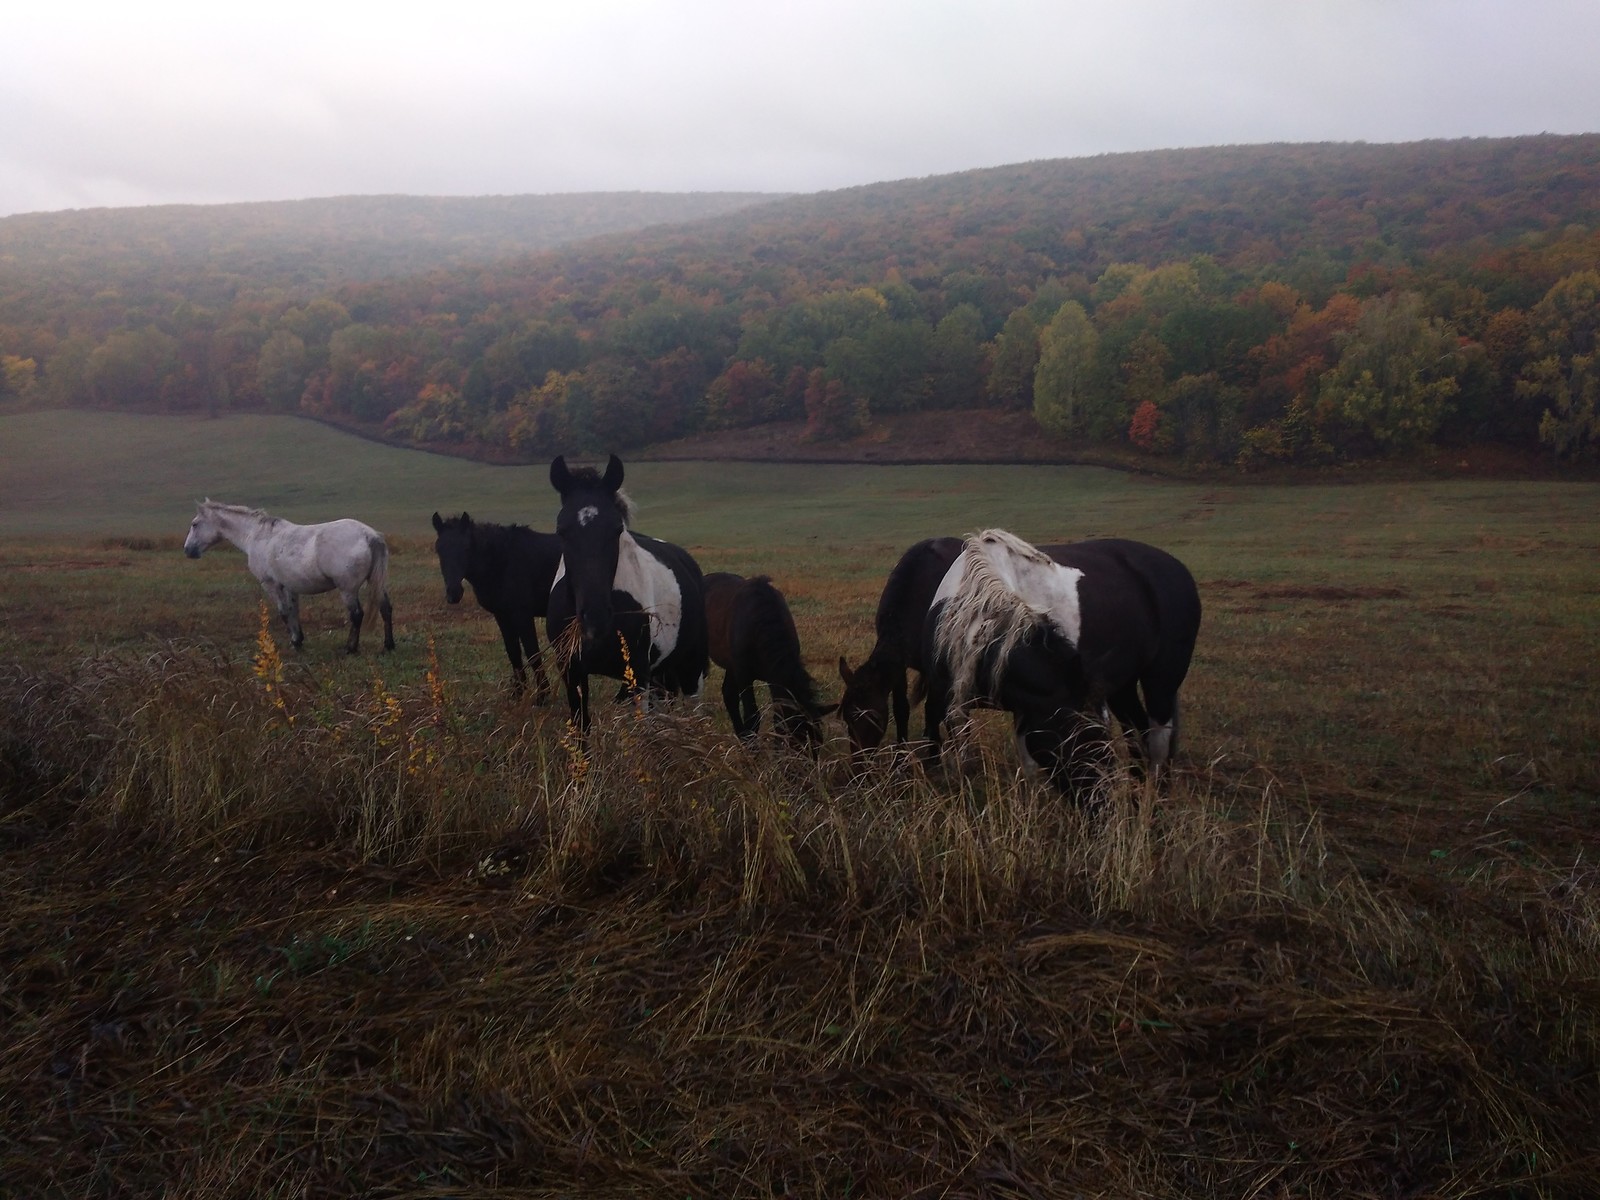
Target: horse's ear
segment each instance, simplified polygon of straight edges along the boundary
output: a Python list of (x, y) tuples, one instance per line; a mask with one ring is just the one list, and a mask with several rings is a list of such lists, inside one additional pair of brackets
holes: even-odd
[(550, 472), (550, 480), (553, 487), (558, 493), (564, 496), (570, 484), (571, 477), (563, 456), (558, 455), (551, 463)]
[(840, 655), (838, 666), (838, 670), (841, 680), (849, 687), (855, 674), (849, 666), (845, 657)]
[(436, 510), (432, 516), (432, 523), (437, 533), (442, 533), (444, 526), (440, 515)]
[(461, 524), (470, 528), (473, 523), (469, 513), (464, 510), (461, 514), (459, 519)]
[(620, 488), (623, 482), (624, 471), (622, 461), (614, 453), (609, 456), (607, 468), (602, 481), (603, 485), (607, 491), (614, 492)]

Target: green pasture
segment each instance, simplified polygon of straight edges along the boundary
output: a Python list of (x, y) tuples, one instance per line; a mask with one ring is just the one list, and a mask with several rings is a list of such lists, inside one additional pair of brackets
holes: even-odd
[[(1458, 805), (1483, 814), (1506, 800), (1567, 806), (1593, 799), (1600, 753), (1600, 601), (1600, 484), (1477, 481), (1280, 486), (1159, 481), (1090, 467), (862, 466), (631, 462), (627, 474), (643, 531), (691, 546), (706, 569), (770, 573), (792, 599), (812, 670), (834, 691), (836, 657), (861, 658), (870, 647), (876, 594), (901, 549), (919, 538), (1001, 525), (1038, 542), (1113, 535), (1152, 541), (1186, 560), (1199, 581), (1207, 615), (1185, 699), (1190, 754), (1270, 772), (1313, 802)], [(243, 657), (252, 651), (259, 596), (238, 555), (224, 546), (194, 564), (176, 554), (196, 496), (253, 504), (301, 522), (355, 515), (387, 532), (395, 549), (393, 584), (401, 650), (382, 669), (403, 679), (421, 675), (426, 633), (454, 678), (484, 689), (501, 687), (504, 665), (493, 625), (470, 604), (446, 608), (431, 555), (432, 511), (550, 527), (556, 507), (543, 465), (494, 466), (382, 446), (292, 417), (238, 416), (211, 419), (49, 412), (0, 417), (0, 658), (57, 662), (99, 653), (134, 653), (166, 638), (209, 640)], [(373, 669), (336, 655), (342, 610), (328, 597), (306, 600), (308, 643), (298, 669), (341, 675)]]

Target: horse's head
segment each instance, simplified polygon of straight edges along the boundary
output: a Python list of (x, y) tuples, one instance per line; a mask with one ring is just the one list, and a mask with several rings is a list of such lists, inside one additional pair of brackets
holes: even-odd
[(560, 539), (566, 578), (581, 627), (585, 646), (602, 636), (609, 637), (614, 624), (611, 598), (619, 560), (620, 540), (630, 513), (629, 501), (620, 490), (623, 479), (623, 464), (613, 453), (603, 476), (590, 467), (570, 470), (560, 455), (551, 464), (550, 479), (562, 502), (554, 530)]
[(1064, 711), (1047, 714), (1036, 714), (1037, 719), (1017, 734), (1018, 749), (1027, 775), (1041, 777), (1075, 803), (1090, 808), (1096, 807), (1104, 795), (1106, 777), (1114, 762), (1111, 740), (1104, 723), (1080, 712)]
[(474, 527), (470, 514), (464, 512), (458, 517), (443, 519), (437, 511), (432, 519), (437, 536), (435, 547), (444, 581), (447, 603), (458, 604), (463, 595), (463, 581), (469, 568)]
[(182, 551), (187, 557), (196, 559), (224, 536), (215, 506), (209, 498), (197, 503), (197, 512), (190, 524)]
[(815, 756), (821, 747), (823, 739), (819, 721), (839, 708), (838, 704), (823, 704), (797, 699), (791, 700), (780, 700), (775, 696), (773, 710), (774, 722), (780, 733)]
[(852, 670), (842, 655), (838, 663), (839, 675), (846, 686), (837, 707), (846, 726), (852, 754), (858, 756), (882, 744), (888, 725), (891, 682), (882, 666), (869, 657), (860, 667)]

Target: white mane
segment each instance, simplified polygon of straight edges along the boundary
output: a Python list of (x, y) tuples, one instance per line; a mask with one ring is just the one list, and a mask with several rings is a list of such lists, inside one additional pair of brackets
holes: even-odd
[(253, 518), (261, 523), (279, 520), (262, 509), (244, 505), (230, 504), (213, 500), (209, 497), (197, 503), (197, 509), (213, 513), (225, 514), (240, 518)]
[(1070, 644), (1076, 647), (1080, 625), (1077, 595), (1078, 570), (1061, 566), (1035, 547), (1003, 529), (989, 529), (969, 536), (959, 557), (947, 573), (936, 594), (934, 603), (946, 602), (935, 631), (934, 655), (945, 663), (951, 674), (953, 704), (959, 706), (981, 697), (977, 679), (984, 656), (992, 650), (997, 664), (1005, 662), (1020, 641), (1047, 624), (1055, 627)]

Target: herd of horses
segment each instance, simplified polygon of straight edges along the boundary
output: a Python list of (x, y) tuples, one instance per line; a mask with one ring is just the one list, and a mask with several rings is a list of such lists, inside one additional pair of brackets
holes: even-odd
[[(889, 574), (877, 608), (875, 645), (858, 667), (837, 663), (845, 691), (837, 704), (823, 704), (804, 665), (796, 625), (784, 596), (768, 577), (703, 572), (686, 549), (633, 531), (622, 462), (612, 454), (604, 471), (552, 461), (549, 480), (561, 500), (554, 533), (434, 513), (435, 545), (449, 603), (458, 603), (466, 585), (499, 626), (517, 692), (526, 691), (530, 667), (536, 700), (551, 699), (540, 657), (538, 621), (544, 619), (574, 724), (588, 731), (591, 675), (614, 679), (635, 696), (699, 695), (711, 661), (724, 669), (723, 699), (736, 734), (749, 739), (760, 730), (754, 683), (767, 682), (779, 732), (815, 752), (822, 718), (838, 710), (855, 757), (883, 744), (892, 710), (897, 742), (907, 741), (911, 703), (924, 701), (927, 756), (937, 759), (944, 731), (956, 717), (976, 707), (998, 708), (1012, 715), (1019, 760), (1026, 771), (1081, 799), (1098, 779), (1113, 717), (1153, 774), (1170, 760), (1177, 747), (1180, 687), (1188, 673), (1202, 609), (1192, 573), (1171, 554), (1140, 542), (1112, 538), (1036, 547), (1001, 529), (921, 541), (906, 550)], [(346, 650), (356, 653), (364, 614), (359, 593), (366, 586), (383, 619), (385, 649), (394, 648), (385, 541), (377, 531), (352, 519), (307, 526), (209, 499), (199, 504), (183, 549), (192, 558), (224, 538), (241, 549), (299, 649), (298, 595), (339, 590), (351, 621)]]

